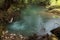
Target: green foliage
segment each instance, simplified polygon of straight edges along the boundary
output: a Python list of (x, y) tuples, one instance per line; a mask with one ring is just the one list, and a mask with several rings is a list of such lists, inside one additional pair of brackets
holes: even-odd
[(0, 8), (4, 2), (4, 0), (0, 0)]

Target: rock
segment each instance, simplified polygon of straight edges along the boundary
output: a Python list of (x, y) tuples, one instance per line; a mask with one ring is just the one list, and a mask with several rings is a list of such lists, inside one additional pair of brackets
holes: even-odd
[(59, 40), (60, 38), (60, 27), (57, 28), (50, 31), (57, 36)]

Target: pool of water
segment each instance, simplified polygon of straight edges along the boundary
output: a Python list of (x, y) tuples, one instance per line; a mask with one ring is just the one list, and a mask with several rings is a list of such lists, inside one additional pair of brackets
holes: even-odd
[[(6, 28), (10, 31), (8, 32), (14, 33), (26, 35), (28, 36), (29, 35), (33, 35), (35, 33), (39, 35), (43, 35), (47, 33), (50, 34), (51, 34), (50, 31), (51, 30), (58, 27), (60, 24), (60, 23), (59, 19), (60, 21), (59, 17), (57, 20), (57, 18), (48, 20), (47, 18), (50, 18), (51, 16), (48, 17), (48, 15), (47, 17), (45, 13), (46, 9), (47, 11), (47, 9), (43, 7), (34, 6), (30, 6), (28, 7), (23, 10), (22, 11), (22, 15), (21, 13), (22, 17), (22, 20), (14, 22), (8, 25), (10, 27)], [(44, 14), (41, 14), (43, 13), (44, 11)], [(43, 15), (44, 15), (45, 15), (44, 17)]]

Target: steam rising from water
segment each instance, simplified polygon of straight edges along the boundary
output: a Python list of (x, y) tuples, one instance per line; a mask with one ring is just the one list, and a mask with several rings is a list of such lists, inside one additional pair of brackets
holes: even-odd
[[(28, 8), (22, 11), (22, 20), (18, 21), (15, 22), (8, 26), (11, 26), (7, 29), (11, 32), (20, 34), (18, 33), (20, 33), (24, 35), (33, 35), (35, 33), (39, 35), (42, 35), (47, 33), (51, 34), (50, 31), (51, 30), (59, 26), (60, 25), (56, 25), (59, 24), (60, 22), (59, 20), (60, 20), (60, 19), (56, 19), (58, 20), (52, 19), (47, 21), (45, 18), (43, 21), (43, 18), (41, 14), (39, 12), (45, 10), (43, 8), (35, 7), (32, 7)], [(46, 20), (47, 22), (43, 22)], [(44, 10), (42, 10), (42, 9), (43, 9)], [(45, 16), (44, 15), (44, 17), (45, 17)], [(58, 24), (56, 24), (56, 23), (57, 23)]]

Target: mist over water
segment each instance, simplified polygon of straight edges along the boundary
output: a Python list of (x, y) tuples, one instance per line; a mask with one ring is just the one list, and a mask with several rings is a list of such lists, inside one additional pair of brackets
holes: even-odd
[[(42, 17), (41, 12), (44, 12), (46, 10), (43, 8), (33, 6), (29, 7), (27, 7), (27, 8), (23, 10), (21, 16), (22, 14), (22, 20), (11, 23), (8, 28), (9, 31), (15, 33), (20, 34), (18, 33), (25, 35), (29, 36), (27, 35), (33, 35), (35, 33), (39, 35), (43, 35), (47, 33), (50, 34), (51, 34), (50, 31), (51, 30), (58, 27), (60, 24), (60, 20), (59, 22), (60, 19), (59, 18), (57, 19), (45, 20), (47, 19), (43, 18), (47, 16)], [(46, 21), (46, 22), (45, 23), (45, 21)], [(58, 24), (59, 24), (59, 25), (58, 26)]]

